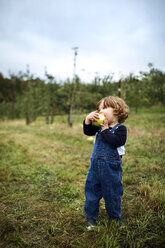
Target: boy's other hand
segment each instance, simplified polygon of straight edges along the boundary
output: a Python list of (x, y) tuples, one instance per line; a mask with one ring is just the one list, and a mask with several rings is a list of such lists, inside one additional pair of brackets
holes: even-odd
[(95, 112), (92, 112), (86, 116), (85, 123), (86, 124), (91, 124), (91, 122), (96, 121), (97, 121), (98, 118), (99, 120), (98, 111), (93, 111)]

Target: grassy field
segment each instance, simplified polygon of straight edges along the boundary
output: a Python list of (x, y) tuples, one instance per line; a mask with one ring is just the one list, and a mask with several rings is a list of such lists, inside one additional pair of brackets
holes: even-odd
[(40, 248), (118, 248), (165, 247), (165, 235), (163, 231), (165, 230), (165, 172), (164, 165), (165, 143), (164, 139), (165, 135), (165, 114), (161, 111), (145, 111), (138, 114), (131, 114), (128, 120), (125, 124), (128, 129), (128, 138), (126, 146), (126, 154), (123, 158), (123, 176), (124, 194), (122, 198), (122, 214), (127, 223), (125, 227), (119, 228), (113, 223), (108, 222), (103, 199), (100, 203), (100, 212), (98, 220), (98, 226), (94, 231), (90, 232), (85, 229), (84, 206), (84, 185), (88, 170), (90, 161), (90, 156), (93, 144), (88, 141), (86, 136), (82, 133), (82, 122), (85, 115), (76, 116), (73, 128), (69, 128), (66, 123), (66, 115), (61, 118), (57, 116), (53, 125), (45, 125), (43, 120), (39, 119), (34, 123), (26, 127), (24, 120), (19, 120), (4, 122), (0, 122), (0, 247), (5, 248), (29, 248), (33, 247)]

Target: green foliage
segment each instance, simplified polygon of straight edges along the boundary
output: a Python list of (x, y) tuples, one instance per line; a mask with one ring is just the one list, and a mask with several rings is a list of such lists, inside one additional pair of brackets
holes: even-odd
[(150, 99), (150, 104), (153, 104), (161, 102), (165, 107), (165, 73), (157, 69), (151, 68), (149, 73), (141, 73), (143, 77), (142, 80), (146, 89), (146, 97)]
[[(102, 98), (108, 95), (118, 96), (118, 92), (119, 82), (113, 81), (113, 75), (104, 76), (103, 78), (96, 76), (91, 83), (83, 83), (77, 75), (74, 80), (67, 79), (63, 82), (58, 83), (52, 75), (45, 73), (46, 79), (42, 80), (31, 75), (28, 67), (26, 73), (19, 72), (18, 75), (10, 75), (10, 78), (4, 78), (2, 74), (0, 74), (0, 118), (4, 119), (25, 118), (27, 124), (32, 123), (38, 116), (44, 116), (47, 124), (54, 122), (54, 117), (58, 114), (68, 114), (68, 120), (71, 127), (73, 122), (72, 117), (73, 113), (81, 114), (80, 113), (92, 111), (96, 109), (96, 103)], [(135, 75), (131, 74), (120, 80), (121, 84), (121, 97), (125, 100), (129, 107), (137, 112), (142, 108), (160, 104), (165, 106), (165, 73), (153, 67), (153, 65), (149, 64), (150, 72), (140, 72), (139, 75)]]
[(129, 77), (125, 78), (125, 79), (123, 82), (123, 92), (124, 98), (127, 102), (127, 103), (130, 107), (135, 108), (135, 109), (137, 113), (138, 109), (144, 106), (148, 105), (149, 100), (150, 99), (145, 96), (145, 89), (143, 86), (143, 82), (136, 77), (131, 74), (130, 73)]

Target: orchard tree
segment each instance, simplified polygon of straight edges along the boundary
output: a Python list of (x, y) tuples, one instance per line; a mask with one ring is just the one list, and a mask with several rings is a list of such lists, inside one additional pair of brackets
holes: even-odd
[(61, 97), (61, 108), (62, 108), (64, 112), (68, 114), (68, 124), (71, 128), (73, 124), (72, 114), (73, 110), (73, 107), (75, 107), (76, 97), (78, 93), (79, 82), (80, 80), (76, 75), (75, 80), (72, 81), (68, 78), (60, 88), (58, 92)]
[(157, 104), (158, 103), (162, 103), (164, 107), (165, 105), (165, 73), (159, 70), (154, 68), (152, 63), (149, 63), (148, 65), (150, 69), (150, 71), (148, 72), (140, 72), (142, 77), (142, 81), (145, 85), (145, 89), (147, 97), (151, 105)]
[(137, 113), (139, 108), (146, 104), (148, 100), (147, 99), (144, 93), (144, 89), (142, 81), (137, 78), (139, 77), (132, 75), (134, 74), (130, 74), (129, 76), (125, 78), (122, 82), (123, 93), (124, 99), (130, 107), (134, 107), (135, 108), (135, 112)]
[(45, 86), (43, 97), (43, 101), (44, 113), (46, 119), (45, 120), (46, 124), (53, 123), (54, 121), (54, 117), (58, 109), (58, 92), (59, 86), (54, 79), (55, 78), (47, 74), (49, 81)]

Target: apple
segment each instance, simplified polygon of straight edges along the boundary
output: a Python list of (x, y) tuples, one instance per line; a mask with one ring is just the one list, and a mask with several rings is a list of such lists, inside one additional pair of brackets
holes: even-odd
[(105, 117), (105, 115), (103, 114), (97, 114), (99, 115), (99, 119), (96, 119), (98, 120), (91, 123), (96, 126), (101, 126), (99, 125), (103, 124)]

